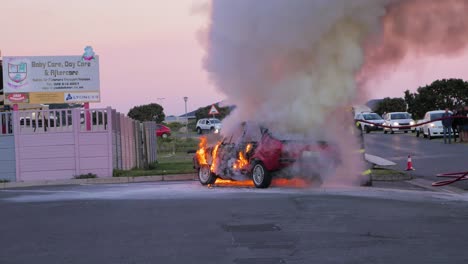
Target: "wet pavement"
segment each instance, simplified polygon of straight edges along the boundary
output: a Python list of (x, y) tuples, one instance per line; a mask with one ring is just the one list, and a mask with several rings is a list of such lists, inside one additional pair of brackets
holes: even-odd
[[(373, 132), (364, 136), (367, 153), (379, 156), (398, 164), (390, 168), (403, 171), (407, 168), (407, 157), (411, 154), (414, 170), (407, 173), (432, 181), (446, 180), (436, 176), (437, 174), (442, 173), (468, 171), (468, 144), (455, 143), (449, 144), (444, 144), (442, 138), (438, 138), (431, 140), (426, 139), (422, 137), (416, 137), (415, 134), (408, 133), (384, 134), (381, 132)], [(468, 181), (452, 184), (456, 187), (468, 190)]]
[(5, 190), (0, 190), (0, 207), (2, 224), (0, 228), (0, 263), (362, 263), (468, 263), (468, 255), (465, 248), (468, 235), (465, 231), (468, 218), (468, 196), (419, 190), (405, 185), (388, 188), (366, 187), (314, 189), (272, 188), (267, 189), (220, 187), (208, 188), (200, 186), (197, 182), (159, 183), (41, 187)]

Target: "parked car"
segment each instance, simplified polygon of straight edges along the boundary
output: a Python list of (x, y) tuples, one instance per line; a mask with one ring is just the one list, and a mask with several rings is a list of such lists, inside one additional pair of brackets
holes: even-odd
[[(440, 121), (436, 121), (422, 125), (417, 133), (417, 137), (421, 134), (422, 134), (424, 138), (432, 139), (432, 138), (440, 136), (443, 136), (443, 128), (442, 121), (438, 120)], [(435, 110), (433, 111), (429, 111), (425, 113), (423, 120), (422, 118), (421, 123), (435, 120), (442, 118), (442, 116), (445, 112), (445, 110)], [(452, 114), (451, 110), (449, 113)]]
[(372, 131), (383, 130), (382, 126), (378, 126), (376, 125), (381, 125), (385, 122), (384, 121), (382, 117), (376, 113), (370, 112), (364, 112), (357, 114), (354, 119), (360, 120), (364, 120), (375, 124), (370, 124), (362, 122), (359, 122), (359, 128), (367, 133), (369, 133)]
[(386, 127), (384, 128), (384, 132), (386, 135), (389, 131), (392, 135), (395, 132), (401, 131), (405, 133), (409, 131), (414, 131), (413, 129), (409, 127), (415, 124), (415, 122), (412, 118), (410, 114), (406, 112), (392, 112), (384, 115), (384, 121), (385, 119), (384, 125), (390, 127)]
[(215, 118), (204, 118), (198, 120), (196, 126), (196, 130), (198, 134), (202, 134), (203, 132), (208, 131), (214, 133), (219, 133), (221, 130), (222, 125), (220, 120)]
[(169, 127), (159, 124), (157, 124), (157, 126), (156, 133), (157, 137), (166, 138), (170, 136), (171, 134), (171, 129)]
[(310, 180), (321, 183), (321, 177), (326, 173), (332, 173), (339, 161), (339, 155), (337, 149), (324, 142), (313, 144), (308, 143), (302, 140), (290, 138), (286, 139), (274, 134), (266, 128), (251, 123), (243, 123), (239, 131), (223, 139), (214, 146), (201, 146), (194, 157), (194, 168), (198, 170), (199, 181), (202, 185), (213, 184), (218, 177), (227, 180), (234, 180), (251, 178), (256, 188), (266, 188), (270, 186), (273, 177), (291, 178), (300, 175), (307, 175)]

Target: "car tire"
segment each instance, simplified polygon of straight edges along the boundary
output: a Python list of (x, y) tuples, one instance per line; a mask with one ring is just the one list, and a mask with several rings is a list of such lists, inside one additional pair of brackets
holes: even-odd
[(365, 126), (365, 131), (367, 134), (370, 133), (370, 129), (369, 126)]
[(423, 138), (427, 138), (427, 136), (424, 132), (423, 130), (422, 134), (423, 132)]
[(202, 165), (198, 170), (198, 178), (201, 184), (203, 185), (214, 184), (217, 178), (215, 174), (211, 172), (210, 166), (206, 165)]
[(419, 137), (420, 135), (420, 131), (418, 129), (416, 132), (416, 137)]
[(212, 128), (211, 126), (210, 131), (212, 134), (215, 130), (215, 128), (213, 127)]
[(196, 129), (198, 134), (201, 135), (202, 133), (202, 131), (200, 127), (196, 127), (198, 128)]
[(272, 180), (272, 176), (271, 174), (265, 167), (262, 162), (255, 162), (252, 169), (252, 179), (257, 189), (258, 188), (268, 188), (270, 185)]
[(164, 133), (160, 136), (164, 139), (168, 138), (168, 134)]
[(434, 138), (432, 136), (429, 129), (428, 132), (428, 139), (431, 140)]
[(408, 133), (408, 131), (404, 131), (404, 133)]
[(391, 129), (391, 134), (394, 134), (396, 132), (392, 130)]
[(384, 130), (384, 134), (387, 134), (389, 132), (386, 130)]

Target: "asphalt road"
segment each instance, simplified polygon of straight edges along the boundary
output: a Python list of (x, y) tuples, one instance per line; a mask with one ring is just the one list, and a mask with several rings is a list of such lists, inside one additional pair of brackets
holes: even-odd
[(468, 196), (420, 191), (370, 188), (317, 189), (313, 190), (276, 188), (262, 190), (247, 188), (205, 188), (194, 182), (166, 183), (77, 186), (0, 190), (0, 264), (25, 263), (72, 263), (126, 263), (239, 263), (243, 264), (314, 263), (468, 263), (468, 253), (466, 249), (468, 213), (467, 206)]
[[(365, 134), (364, 139), (367, 153), (383, 157), (398, 164), (393, 169), (401, 170), (405, 170), (407, 165), (407, 157), (411, 154), (413, 165), (415, 170), (409, 173), (434, 181), (442, 179), (435, 176), (440, 173), (468, 171), (468, 144), (455, 143), (449, 144), (444, 144), (441, 138), (430, 140), (421, 137), (417, 138), (414, 134), (408, 133), (384, 134), (381, 132), (373, 132), (375, 133)], [(468, 189), (468, 181), (463, 183), (457, 183), (456, 186), (461, 188)]]

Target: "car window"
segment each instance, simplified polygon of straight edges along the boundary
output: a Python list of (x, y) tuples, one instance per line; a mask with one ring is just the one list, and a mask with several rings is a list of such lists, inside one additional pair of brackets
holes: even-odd
[(433, 113), (431, 115), (430, 113), (430, 118), (431, 122), (433, 120), (442, 118), (443, 113)]
[(391, 119), (408, 119), (410, 118), (409, 115), (410, 114), (402, 113), (399, 113), (395, 114), (391, 114)]
[(221, 123), (220, 120), (216, 119), (211, 119), (211, 121), (210, 119), (211, 123), (216, 124)]
[(162, 127), (162, 126), (158, 124), (159, 125), (156, 125), (157, 130), (158, 129), (161, 129)]
[(371, 114), (363, 114), (364, 119), (367, 120), (378, 120), (382, 119), (378, 114), (374, 113), (369, 113)]

